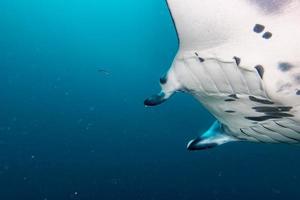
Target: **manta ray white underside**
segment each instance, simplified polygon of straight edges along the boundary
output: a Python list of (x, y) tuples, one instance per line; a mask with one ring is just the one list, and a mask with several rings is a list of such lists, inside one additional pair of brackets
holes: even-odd
[(208, 131), (189, 143), (188, 150), (198, 150), (210, 148), (230, 141), (247, 141), (269, 143), (281, 143), (298, 144), (300, 140), (300, 0), (177, 0), (167, 0), (176, 27), (180, 44), (179, 50), (169, 71), (159, 80), (163, 91), (145, 100), (145, 105), (150, 106), (158, 105), (165, 101), (178, 91), (187, 92), (193, 96), (215, 116), (217, 120)]

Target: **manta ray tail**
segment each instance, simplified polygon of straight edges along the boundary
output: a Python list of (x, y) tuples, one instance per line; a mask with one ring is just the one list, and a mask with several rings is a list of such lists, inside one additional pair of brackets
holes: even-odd
[(171, 97), (176, 91), (180, 90), (181, 87), (173, 71), (171, 69), (168, 73), (160, 78), (160, 83), (162, 90), (157, 94), (153, 95), (145, 100), (144, 103), (145, 106), (156, 106), (161, 104)]
[(229, 142), (236, 141), (238, 140), (232, 137), (227, 134), (226, 133), (224, 126), (218, 121), (216, 121), (211, 127), (211, 128), (202, 135), (195, 139), (189, 142), (187, 146), (187, 149), (191, 151), (203, 150), (212, 148), (223, 144)]

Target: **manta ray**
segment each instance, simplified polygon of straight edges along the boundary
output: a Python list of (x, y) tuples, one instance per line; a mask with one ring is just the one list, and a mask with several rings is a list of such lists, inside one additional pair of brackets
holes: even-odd
[(166, 101), (177, 92), (184, 92), (190, 94), (200, 102), (217, 120), (207, 131), (188, 143), (187, 148), (192, 151), (212, 148), (230, 142), (244, 141), (266, 143), (276, 143), (299, 144), (300, 140), (300, 0), (295, 0), (166, 0), (175, 25), (179, 42), (179, 49), (170, 68), (166, 74), (160, 78), (161, 91), (145, 100), (144, 105), (149, 106), (156, 106)]

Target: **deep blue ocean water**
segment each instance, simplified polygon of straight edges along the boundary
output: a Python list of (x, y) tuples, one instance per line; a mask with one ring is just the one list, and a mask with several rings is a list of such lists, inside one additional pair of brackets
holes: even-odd
[[(207, 151), (189, 152), (185, 148), (188, 141), (207, 129), (215, 119), (189, 95), (177, 94), (165, 104), (155, 108), (144, 108), (143, 99), (159, 90), (158, 78), (169, 68), (178, 46), (175, 30), (164, 0), (26, 0), (0, 0), (0, 200), (127, 200), (193, 200), (197, 199), (214, 200), (249, 199), (300, 199), (300, 163), (298, 159), (300, 148), (295, 146), (241, 143), (229, 144)], [(110, 74), (98, 71), (104, 69)]]

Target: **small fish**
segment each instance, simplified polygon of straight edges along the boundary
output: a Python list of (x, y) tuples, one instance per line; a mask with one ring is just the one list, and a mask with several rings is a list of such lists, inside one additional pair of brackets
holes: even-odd
[(97, 70), (100, 74), (101, 73), (107, 76), (112, 74), (108, 71), (104, 69), (99, 69)]

